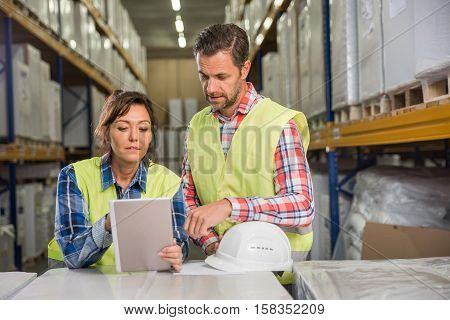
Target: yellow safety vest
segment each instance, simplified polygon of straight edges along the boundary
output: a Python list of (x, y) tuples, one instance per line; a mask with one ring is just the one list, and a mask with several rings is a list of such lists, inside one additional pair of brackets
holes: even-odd
[[(101, 157), (95, 157), (90, 159), (77, 162), (73, 164), (78, 185), (88, 206), (89, 218), (90, 223), (93, 224), (105, 216), (109, 211), (109, 201), (117, 199), (115, 187), (113, 184), (108, 189), (102, 190), (101, 172)], [(146, 193), (141, 193), (141, 198), (148, 198), (167, 197), (172, 198), (179, 189), (181, 180), (177, 175), (168, 169), (160, 165), (154, 163), (150, 163), (147, 172)], [(53, 237), (48, 246), (48, 257), (55, 260), (63, 261), (63, 257), (57, 241)], [(113, 245), (111, 245), (100, 260), (95, 265), (115, 265), (115, 260)]]
[[(257, 103), (250, 111), (243, 120), (233, 137), (231, 146), (225, 158), (220, 139), (220, 127), (218, 119), (210, 112), (211, 107), (206, 108), (196, 114), (190, 122), (187, 146), (188, 160), (191, 168), (193, 179), (200, 201), (204, 205), (229, 197), (272, 197), (276, 195), (273, 179), (274, 171), (274, 154), (284, 126), (290, 119), (294, 120), (300, 132), (305, 153), (309, 144), (309, 131), (306, 118), (303, 113), (283, 107), (267, 98)], [(290, 241), (294, 261), (304, 261), (312, 247), (313, 238), (312, 227), (283, 228)], [(236, 223), (228, 220), (214, 227), (219, 236)], [(292, 283), (292, 273), (285, 273), (279, 281), (284, 284)]]

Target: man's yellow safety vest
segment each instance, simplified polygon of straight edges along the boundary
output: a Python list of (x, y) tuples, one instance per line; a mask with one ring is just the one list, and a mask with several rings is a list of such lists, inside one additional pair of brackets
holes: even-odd
[[(101, 172), (101, 157), (95, 157), (90, 159), (77, 162), (73, 164), (75, 172), (77, 183), (88, 206), (89, 218), (90, 223), (93, 224), (105, 216), (109, 211), (109, 201), (117, 199), (115, 187), (113, 184), (108, 189), (102, 190)], [(141, 198), (148, 198), (167, 197), (172, 198), (179, 189), (181, 180), (177, 175), (168, 169), (160, 165), (154, 163), (150, 163), (147, 172), (146, 192), (141, 194)], [(63, 257), (57, 241), (53, 237), (48, 246), (48, 258), (56, 260), (63, 261)], [(95, 265), (115, 265), (115, 260), (113, 245), (111, 245), (100, 260)]]
[[(229, 197), (272, 197), (276, 195), (273, 178), (274, 174), (274, 156), (283, 128), (288, 121), (294, 120), (301, 135), (305, 154), (309, 143), (309, 131), (306, 118), (303, 113), (283, 107), (267, 98), (257, 103), (246, 116), (233, 136), (231, 146), (225, 158), (221, 143), (219, 121), (211, 112), (211, 107), (206, 108), (196, 114), (190, 122), (187, 146), (188, 160), (190, 165), (195, 187), (202, 205), (208, 204)], [(305, 261), (312, 246), (313, 238), (312, 226), (304, 227), (283, 228), (290, 241), (292, 252), (293, 261)], [(219, 236), (236, 223), (228, 220), (214, 227)], [(279, 280), (283, 284), (292, 283), (292, 273), (284, 273)]]

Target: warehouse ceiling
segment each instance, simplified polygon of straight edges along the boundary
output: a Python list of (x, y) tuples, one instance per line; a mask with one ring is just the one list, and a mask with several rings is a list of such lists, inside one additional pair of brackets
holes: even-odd
[[(141, 37), (142, 42), (147, 48), (147, 53), (149, 58), (188, 57), (192, 57), (192, 48), (196, 35), (205, 27), (214, 23), (222, 23), (224, 20), (225, 6), (228, 0), (181, 0), (181, 11), (175, 13), (172, 9), (171, 0), (122, 0), (123, 4), (128, 11), (137, 31)], [(175, 16), (180, 14), (184, 23), (185, 32), (184, 32), (187, 42), (186, 48), (180, 49), (178, 45), (178, 34), (175, 28)]]

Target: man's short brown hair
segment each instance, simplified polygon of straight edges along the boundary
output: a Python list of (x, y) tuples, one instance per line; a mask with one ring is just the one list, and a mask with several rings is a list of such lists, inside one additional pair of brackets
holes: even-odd
[(199, 53), (207, 56), (211, 56), (219, 52), (230, 52), (232, 56), (234, 65), (240, 68), (243, 66), (249, 55), (249, 44), (248, 37), (245, 31), (236, 25), (234, 24), (214, 24), (201, 31), (197, 37), (193, 49), (195, 55)]

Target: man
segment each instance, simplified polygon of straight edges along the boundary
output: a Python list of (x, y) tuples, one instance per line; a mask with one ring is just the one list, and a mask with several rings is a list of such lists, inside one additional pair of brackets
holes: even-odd
[[(314, 206), (311, 177), (306, 157), (306, 150), (309, 143), (309, 133), (306, 120), (302, 113), (285, 108), (257, 93), (252, 84), (245, 81), (252, 63), (248, 60), (249, 48), (248, 37), (244, 30), (233, 24), (217, 24), (207, 28), (198, 35), (193, 49), (200, 80), (206, 99), (212, 105), (194, 115), (189, 127), (182, 176), (187, 215), (184, 226), (188, 234), (209, 255), (214, 254), (224, 232), (235, 223), (250, 221), (263, 221), (273, 223), (283, 228), (291, 242), (294, 260), (305, 260), (312, 245), (312, 222), (314, 214)], [(291, 274), (280, 281), (285, 284), (293, 280)]]

